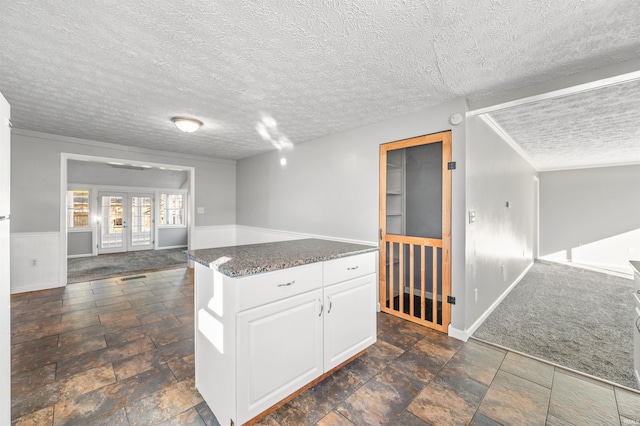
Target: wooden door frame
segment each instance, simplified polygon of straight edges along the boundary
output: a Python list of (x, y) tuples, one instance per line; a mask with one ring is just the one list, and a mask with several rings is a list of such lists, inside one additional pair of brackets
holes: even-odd
[[(438, 325), (435, 317), (432, 325), (428, 325), (420, 319), (403, 313), (399, 316), (407, 320), (439, 330), (446, 333), (451, 320), (451, 309), (447, 299), (451, 294), (451, 257), (452, 195), (452, 174), (448, 167), (452, 157), (451, 130), (387, 143), (380, 145), (379, 181), (379, 227), (380, 231), (379, 270), (379, 299), (381, 312), (395, 313), (386, 307), (386, 285), (387, 281), (386, 270), (386, 221), (387, 163), (387, 151), (392, 150), (412, 147), (431, 143), (442, 142), (442, 241), (441, 245), (442, 255), (442, 326)], [(421, 240), (431, 240), (425, 238)]]

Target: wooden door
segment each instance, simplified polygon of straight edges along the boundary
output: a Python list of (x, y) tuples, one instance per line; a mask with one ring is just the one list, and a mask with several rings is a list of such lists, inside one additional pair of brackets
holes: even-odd
[(382, 311), (446, 333), (450, 322), (450, 306), (447, 300), (450, 295), (451, 193), (451, 171), (448, 166), (451, 161), (451, 132), (449, 131), (380, 145), (380, 305)]

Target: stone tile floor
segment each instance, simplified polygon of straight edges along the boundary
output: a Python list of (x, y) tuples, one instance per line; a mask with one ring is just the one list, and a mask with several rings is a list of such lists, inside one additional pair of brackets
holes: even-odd
[[(64, 288), (12, 295), (12, 417), (14, 425), (173, 425), (217, 425), (217, 421), (194, 387), (193, 322), (193, 275), (187, 268), (146, 274), (146, 278), (124, 281), (117, 278), (72, 284)], [(571, 425), (640, 425), (640, 394), (599, 382), (529, 358), (471, 340), (465, 343), (386, 314), (378, 314), (378, 342), (361, 357), (263, 419), (261, 425), (467, 425)]]

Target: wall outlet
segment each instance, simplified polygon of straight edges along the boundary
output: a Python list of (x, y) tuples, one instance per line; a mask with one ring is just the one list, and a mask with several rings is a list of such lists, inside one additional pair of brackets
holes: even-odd
[(474, 211), (469, 211), (469, 223), (475, 223), (476, 221), (476, 212)]
[(38, 259), (31, 259), (30, 262), (31, 267), (37, 267), (38, 265)]
[(197, 207), (197, 214), (204, 214), (205, 210), (204, 207)]
[(478, 289), (476, 288), (474, 289), (475, 297), (475, 302), (479, 301), (478, 300)]
[(503, 281), (506, 281), (507, 279), (506, 269), (504, 265), (501, 265), (501, 272), (503, 279)]

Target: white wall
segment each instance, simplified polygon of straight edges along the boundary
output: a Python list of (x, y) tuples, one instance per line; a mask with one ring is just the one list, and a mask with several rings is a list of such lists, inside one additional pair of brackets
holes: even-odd
[(624, 272), (631, 272), (627, 260), (640, 258), (640, 165), (628, 166), (608, 167), (546, 172), (540, 173), (540, 257), (552, 260), (567, 261)]
[[(46, 235), (47, 240), (53, 238), (52, 233), (60, 233), (60, 204), (61, 154), (65, 153), (164, 164), (170, 164), (195, 168), (195, 207), (204, 207), (204, 214), (195, 214), (195, 225), (204, 227), (235, 224), (235, 175), (235, 161), (208, 159), (200, 157), (140, 149), (112, 144), (14, 129), (12, 133), (11, 171), (12, 239), (12, 251), (15, 244), (20, 244), (20, 249), (25, 255), (14, 252), (11, 257), (12, 279), (12, 292), (51, 287), (53, 282), (57, 285), (65, 285), (58, 276), (57, 264), (45, 269), (48, 262), (40, 261), (37, 267), (29, 266), (30, 254), (40, 249), (42, 238)], [(38, 259), (49, 258), (60, 259), (60, 245), (47, 244), (48, 249)]]
[[(476, 223), (467, 224), (466, 267), (466, 325), (470, 330), (482, 318), (531, 265), (533, 260), (534, 234), (534, 178), (537, 174), (533, 167), (501, 138), (479, 117), (470, 117), (467, 121), (467, 210), (476, 212)], [(475, 288), (479, 299), (475, 301)], [(506, 205), (507, 201), (512, 205), (509, 209)]]
[(452, 294), (457, 297), (457, 304), (452, 309), (452, 326), (464, 329), (464, 260), (465, 124), (453, 127), (448, 120), (452, 114), (466, 112), (466, 102), (459, 100), (445, 104), (317, 140), (296, 145), (293, 150), (285, 153), (287, 160), (286, 166), (280, 166), (280, 152), (271, 152), (237, 161), (237, 223), (240, 225), (378, 243), (379, 185), (379, 144), (452, 129), (453, 160), (457, 162), (458, 169), (453, 173), (452, 251)]

